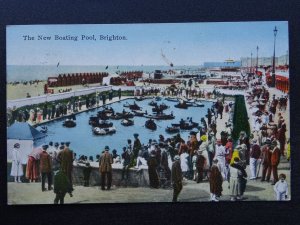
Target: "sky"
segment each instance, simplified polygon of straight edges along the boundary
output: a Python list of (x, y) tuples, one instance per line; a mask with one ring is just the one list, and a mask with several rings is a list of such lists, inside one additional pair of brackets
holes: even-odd
[[(241, 57), (250, 57), (252, 51), (254, 58), (257, 53), (256, 47), (259, 46), (258, 56), (269, 57), (273, 55), (274, 43), (274, 35), (273, 30), (276, 25), (278, 32), (276, 38), (276, 55), (278, 56), (287, 54), (288, 48), (288, 21), (273, 21), (271, 22), (242, 22), (210, 23), (176, 23), (154, 24), (119, 24), (87, 25), (17, 25), (7, 26), (7, 65), (56, 65), (58, 62), (62, 65), (166, 65), (171, 62), (175, 65), (201, 65), (205, 62), (222, 62), (227, 59), (240, 60)], [(127, 40), (122, 40), (108, 41), (99, 39), (100, 35), (105, 35), (125, 36)], [(78, 37), (78, 41), (66, 40), (54, 40), (56, 34), (61, 37), (69, 35)], [(95, 40), (81, 40), (82, 35), (90, 36), (95, 34)], [(51, 40), (37, 40), (39, 35), (51, 37)], [(25, 35), (35, 38), (33, 40), (24, 40)]]

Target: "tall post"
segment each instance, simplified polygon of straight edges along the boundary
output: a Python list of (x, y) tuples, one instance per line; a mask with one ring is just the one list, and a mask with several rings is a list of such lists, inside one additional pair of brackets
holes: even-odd
[(276, 25), (273, 31), (274, 33), (274, 49), (273, 58), (272, 73), (272, 85), (270, 86), (275, 87), (276, 85), (275, 70), (275, 65), (276, 67), (275, 62), (275, 52), (276, 36), (278, 31), (276, 27)]
[(253, 55), (251, 51), (251, 62), (250, 69), (250, 73), (252, 73), (252, 64), (253, 66), (252, 61), (252, 55)]
[(258, 68), (258, 53), (259, 47), (257, 46), (256, 50), (257, 48), (257, 56), (256, 69), (256, 74), (257, 76)]
[(286, 56), (286, 67), (288, 64), (288, 51), (287, 49)]

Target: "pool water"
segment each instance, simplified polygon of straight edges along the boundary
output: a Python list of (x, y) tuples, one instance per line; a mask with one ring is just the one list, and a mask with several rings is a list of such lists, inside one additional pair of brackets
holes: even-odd
[[(48, 131), (47, 136), (45, 140), (48, 144), (49, 141), (58, 142), (64, 142), (69, 141), (71, 142), (70, 147), (78, 156), (80, 155), (93, 156), (94, 157), (102, 152), (105, 146), (110, 146), (110, 153), (113, 149), (117, 150), (118, 154), (122, 153), (122, 148), (127, 145), (127, 139), (131, 139), (133, 144), (134, 139), (133, 134), (138, 132), (141, 143), (147, 144), (149, 139), (153, 139), (158, 140), (159, 135), (161, 134), (166, 138), (176, 135), (174, 134), (169, 134), (165, 132), (165, 128), (173, 123), (179, 123), (181, 118), (186, 119), (188, 117), (192, 117), (194, 122), (201, 124), (200, 119), (206, 115), (207, 109), (211, 107), (213, 103), (208, 101), (203, 101), (204, 107), (190, 107), (187, 109), (180, 109), (173, 107), (178, 102), (173, 102), (163, 99), (156, 103), (160, 104), (164, 103), (170, 107), (163, 113), (170, 114), (173, 110), (174, 120), (155, 120), (157, 127), (157, 131), (152, 131), (144, 127), (147, 118), (141, 117), (133, 117), (134, 125), (126, 127), (121, 124), (121, 120), (109, 120), (117, 130), (115, 134), (101, 136), (93, 134), (92, 127), (89, 123), (89, 117), (98, 114), (96, 113), (103, 108), (101, 107), (77, 114), (76, 117), (76, 127), (72, 128), (67, 128), (62, 126), (64, 120), (60, 119), (47, 123)], [(130, 109), (122, 106), (126, 103), (133, 104), (135, 99), (128, 99), (108, 105), (110, 106), (117, 112), (122, 112), (123, 109), (130, 112)], [(148, 99), (141, 101), (135, 101), (141, 107), (143, 111), (147, 110), (148, 114), (152, 114), (152, 107), (148, 105), (153, 99)], [(180, 131), (180, 136), (186, 140), (190, 131), (186, 130), (187, 131)]]

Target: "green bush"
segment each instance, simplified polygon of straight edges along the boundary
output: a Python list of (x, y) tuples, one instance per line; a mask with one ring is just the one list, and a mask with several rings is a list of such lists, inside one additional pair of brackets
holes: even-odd
[(245, 103), (244, 96), (242, 95), (238, 95), (236, 96), (235, 97), (234, 113), (233, 120), (233, 129), (232, 136), (235, 142), (236, 141), (237, 141), (239, 137), (239, 135), (241, 131), (245, 131), (248, 137), (249, 137), (250, 133), (250, 129), (249, 120)]

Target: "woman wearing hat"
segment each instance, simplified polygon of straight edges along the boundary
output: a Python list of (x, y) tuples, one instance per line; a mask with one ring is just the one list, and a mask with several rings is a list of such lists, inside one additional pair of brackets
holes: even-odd
[(159, 188), (159, 179), (158, 174), (156, 169), (158, 165), (158, 163), (156, 157), (156, 152), (153, 150), (152, 149), (150, 156), (150, 157), (147, 162), (148, 168), (149, 177), (150, 187), (153, 188)]
[(20, 144), (19, 143), (15, 143), (14, 146), (12, 153), (12, 161), (11, 176), (14, 176), (14, 182), (18, 182), (21, 183), (21, 176), (23, 176), (23, 168), (21, 160)]

